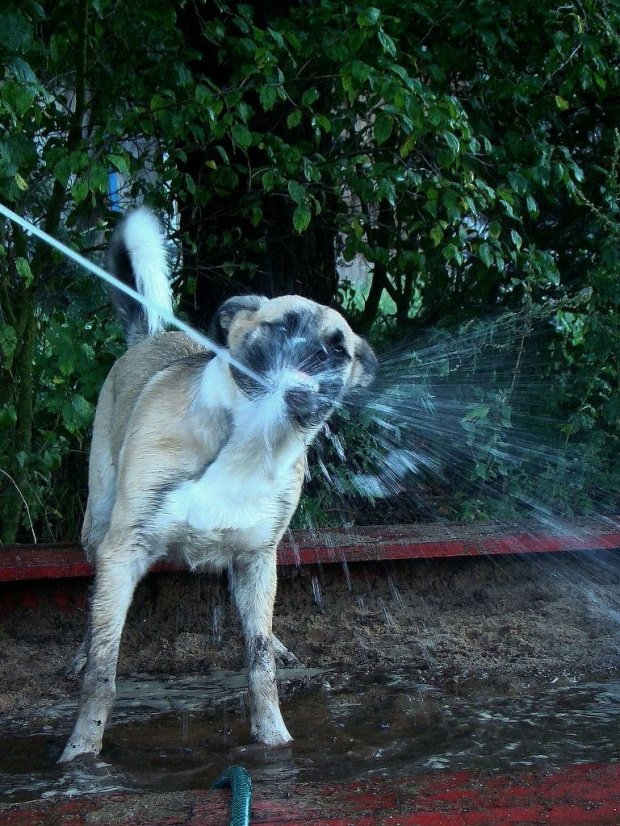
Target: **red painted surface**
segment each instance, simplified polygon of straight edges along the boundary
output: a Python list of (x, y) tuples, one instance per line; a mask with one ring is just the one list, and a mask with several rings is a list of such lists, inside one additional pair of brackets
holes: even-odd
[[(595, 550), (608, 550), (620, 548), (620, 522), (582, 521), (561, 531), (546, 531), (539, 525), (530, 526), (489, 523), (466, 524), (456, 523), (423, 524), (309, 531), (291, 531), (280, 547), (277, 559), (281, 565), (324, 564), (343, 562), (367, 562), (410, 559), (519, 553)], [(79, 544), (42, 545), (0, 547), (0, 581), (85, 577), (92, 576), (94, 568), (86, 561)], [(176, 570), (174, 565), (159, 564), (153, 570)]]
[[(555, 771), (521, 771), (501, 776), (486, 776), (473, 773), (435, 773), (421, 777), (398, 780), (372, 780), (334, 785), (274, 783), (255, 784), (251, 823), (255, 826), (414, 826), (554, 826), (617, 826), (620, 822), (620, 765), (572, 765)], [(7, 806), (0, 810), (0, 826), (78, 826), (95, 823), (106, 826), (225, 826), (228, 821), (228, 792), (191, 791), (160, 794), (119, 794), (88, 796), (75, 799), (37, 801)]]
[(577, 524), (573, 530), (553, 533), (536, 526), (527, 530), (519, 526), (490, 523), (450, 523), (427, 525), (423, 524), (322, 530), (317, 532), (293, 531), (288, 541), (283, 542), (279, 550), (279, 562), (284, 565), (343, 562), (367, 562), (391, 560), (524, 553), (593, 550), (608, 550), (620, 548), (620, 523), (615, 524), (590, 522)]

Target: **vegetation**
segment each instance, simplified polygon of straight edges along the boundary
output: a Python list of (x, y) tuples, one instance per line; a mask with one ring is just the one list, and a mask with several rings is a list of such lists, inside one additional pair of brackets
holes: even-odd
[[(137, 10), (125, 0), (60, 0), (47, 9), (33, 0), (0, 11), (0, 46), (5, 70), (0, 92), (0, 201), (90, 256), (98, 255), (121, 207), (144, 199), (170, 218), (174, 201), (179, 217), (171, 224), (184, 260), (178, 279), (183, 311), (195, 324), (205, 324), (220, 298), (239, 291), (296, 292), (343, 307), (354, 325), (388, 352), (415, 330), (458, 325), (507, 312), (551, 319), (535, 346), (536, 370), (548, 402), (541, 413), (553, 419), (550, 448), (535, 481), (522, 462), (516, 470), (490, 457), (516, 416), (514, 388), (535, 356), (524, 353), (522, 332), (514, 334), (513, 373), (505, 379), (509, 395), (480, 386), (462, 408), (461, 426), (470, 461), (450, 495), (449, 515), (478, 516), (490, 513), (484, 493), (492, 488), (511, 502), (550, 493), (570, 507), (586, 509), (617, 488), (619, 299), (618, 200), (620, 11), (613, 0), (576, 0), (563, 3), (426, 0), (343, 5), (334, 1), (229, 4), (212, 0), (148, 0)], [(0, 241), (0, 540), (75, 539), (84, 503), (88, 438), (98, 388), (122, 344), (102, 287), (9, 222), (2, 222)], [(338, 278), (338, 271), (362, 255), (370, 271), (364, 289)], [(374, 468), (371, 437), (352, 448), (360, 467)], [(326, 491), (314, 489), (304, 512), (320, 511)], [(457, 359), (447, 365), (444, 378), (469, 369)]]

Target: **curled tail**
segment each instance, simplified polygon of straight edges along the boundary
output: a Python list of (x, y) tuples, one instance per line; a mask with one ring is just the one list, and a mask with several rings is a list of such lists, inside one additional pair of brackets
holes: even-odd
[(162, 227), (158, 219), (149, 209), (143, 207), (127, 215), (113, 233), (108, 250), (106, 264), (108, 271), (142, 295), (146, 303), (146, 307), (120, 290), (111, 288), (111, 298), (124, 330), (129, 347), (143, 337), (160, 332), (164, 327), (163, 314), (172, 314), (172, 295), (169, 277), (169, 266)]

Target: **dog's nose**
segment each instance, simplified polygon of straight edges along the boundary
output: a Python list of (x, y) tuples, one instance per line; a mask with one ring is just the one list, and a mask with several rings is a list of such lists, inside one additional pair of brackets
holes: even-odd
[(285, 402), (291, 414), (296, 421), (303, 426), (309, 424), (316, 415), (319, 409), (319, 402), (316, 394), (303, 388), (296, 388), (294, 389), (288, 389), (285, 393)]
[(319, 384), (315, 378), (301, 371), (293, 371), (287, 377), (284, 393), (285, 402), (294, 419), (302, 426), (310, 424), (318, 412), (320, 407)]

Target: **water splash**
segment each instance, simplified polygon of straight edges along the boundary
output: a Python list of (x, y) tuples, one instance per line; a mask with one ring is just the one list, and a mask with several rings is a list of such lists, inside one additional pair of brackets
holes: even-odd
[(224, 613), (224, 606), (220, 604), (215, 604), (212, 609), (212, 638), (218, 643), (220, 643), (222, 639), (222, 621)]
[(322, 596), (321, 587), (317, 576), (313, 574), (312, 577), (312, 585), (313, 595), (315, 603), (319, 608), (323, 608), (323, 600)]
[[(473, 323), (458, 331), (436, 331), (390, 348), (381, 356), (379, 374), (369, 393), (355, 396), (339, 410), (316, 450), (313, 463), (328, 492), (340, 499), (343, 526), (352, 522), (351, 511), (363, 514), (352, 519), (363, 522), (419, 521), (530, 517), (557, 530), (562, 517), (587, 508), (613, 514), (614, 498), (620, 490), (620, 480), (589, 465), (577, 440), (568, 444), (565, 421), (554, 409), (554, 381), (543, 358), (545, 340), (554, 333), (550, 317), (534, 318), (525, 314), (508, 314), (502, 317)], [(314, 481), (307, 486), (310, 497), (320, 487)]]

